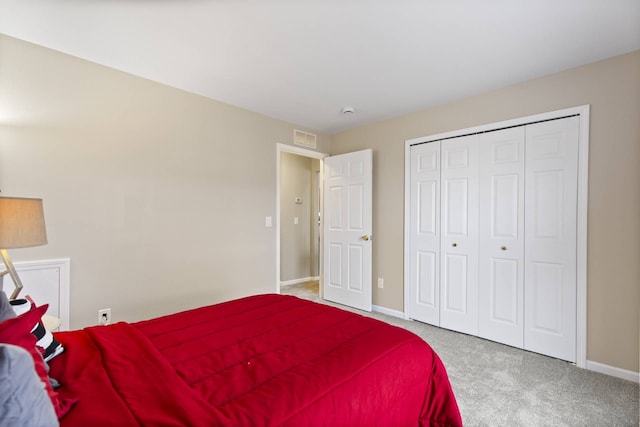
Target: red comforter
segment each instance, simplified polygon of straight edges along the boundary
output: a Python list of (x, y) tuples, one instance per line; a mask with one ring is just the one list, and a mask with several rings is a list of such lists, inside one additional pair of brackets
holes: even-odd
[(51, 376), (59, 380), (61, 397), (79, 397), (79, 401), (61, 421), (62, 427), (117, 426), (376, 426), (461, 425), (461, 418), (444, 368), (439, 358), (423, 340), (407, 331), (367, 317), (293, 297), (278, 295), (259, 295), (132, 324), (124, 323), (55, 334), (67, 350), (51, 362)]

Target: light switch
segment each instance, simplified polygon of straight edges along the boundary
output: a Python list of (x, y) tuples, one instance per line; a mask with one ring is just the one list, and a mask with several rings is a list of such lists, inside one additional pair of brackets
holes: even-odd
[(299, 223), (299, 219), (298, 217), (294, 217), (294, 225), (298, 225)]
[(266, 216), (265, 219), (265, 226), (268, 227), (272, 227), (272, 217), (270, 216)]

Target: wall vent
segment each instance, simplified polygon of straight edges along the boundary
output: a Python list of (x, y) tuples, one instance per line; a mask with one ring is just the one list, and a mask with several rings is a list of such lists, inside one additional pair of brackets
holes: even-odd
[(316, 140), (317, 136), (314, 134), (308, 133), (294, 128), (294, 144), (302, 146), (309, 148), (316, 148)]

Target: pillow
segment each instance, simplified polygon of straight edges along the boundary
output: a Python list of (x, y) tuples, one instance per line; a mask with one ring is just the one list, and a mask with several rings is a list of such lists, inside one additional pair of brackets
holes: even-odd
[(57, 417), (60, 418), (69, 411), (77, 399), (71, 399), (63, 400), (59, 398), (57, 393), (53, 390), (49, 382), (43, 359), (40, 353), (36, 347), (36, 337), (30, 332), (34, 325), (41, 317), (49, 306), (47, 305), (35, 308), (17, 317), (6, 320), (0, 324), (0, 343), (4, 343), (16, 345), (21, 347), (28, 351), (31, 355), (35, 366), (35, 371), (44, 385), (48, 395), (52, 403)]
[[(48, 362), (56, 356), (63, 352), (64, 348), (59, 341), (54, 338), (52, 333), (45, 328), (40, 317), (31, 332), (37, 339), (37, 346), (42, 349), (44, 361)], [(28, 295), (26, 299), (19, 299), (11, 300), (10, 303), (17, 315), (21, 315), (37, 307)]]
[(0, 427), (21, 426), (39, 426), (46, 427), (59, 425), (53, 406), (35, 370), (34, 361), (29, 352), (18, 346), (7, 344), (0, 344)]
[[(16, 317), (16, 314), (13, 309), (9, 302), (5, 293), (0, 290), (0, 322), (1, 322), (7, 319)], [(2, 280), (0, 277), (0, 281)]]

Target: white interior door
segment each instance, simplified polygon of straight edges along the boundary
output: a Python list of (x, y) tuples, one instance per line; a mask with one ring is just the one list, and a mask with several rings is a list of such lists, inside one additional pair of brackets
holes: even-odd
[(576, 116), (526, 126), (525, 227), (525, 298), (524, 348), (533, 351), (572, 362), (576, 362), (576, 261), (577, 181), (579, 130), (580, 118)]
[(472, 135), (441, 141), (441, 218), (440, 279), (440, 326), (469, 334), (477, 335), (478, 327), (478, 278), (477, 273), (478, 251), (478, 136)]
[(516, 347), (523, 347), (524, 298), (523, 294), (524, 278), (524, 168), (525, 128), (522, 126), (513, 128), (489, 132), (480, 135), (479, 168), (480, 172), (479, 243), (478, 283), (479, 291), (479, 336)]
[(411, 318), (434, 325), (439, 326), (440, 273), (439, 275), (440, 256), (440, 141), (411, 146), (410, 165), (410, 183), (409, 268), (410, 283), (409, 294), (409, 311)]
[(372, 275), (372, 149), (325, 158), (324, 191), (324, 247), (323, 286), (325, 299), (366, 311), (371, 311)]

